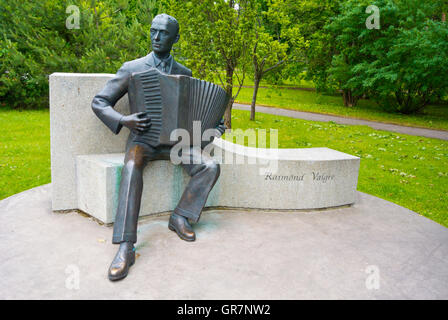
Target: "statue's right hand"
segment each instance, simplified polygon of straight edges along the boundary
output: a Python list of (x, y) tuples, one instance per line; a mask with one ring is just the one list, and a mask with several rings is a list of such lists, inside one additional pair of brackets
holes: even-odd
[(120, 123), (121, 124), (126, 127), (135, 132), (140, 134), (145, 132), (150, 128), (151, 124), (151, 120), (147, 113), (148, 112), (138, 112), (140, 113), (135, 113), (130, 115), (124, 116), (121, 118)]

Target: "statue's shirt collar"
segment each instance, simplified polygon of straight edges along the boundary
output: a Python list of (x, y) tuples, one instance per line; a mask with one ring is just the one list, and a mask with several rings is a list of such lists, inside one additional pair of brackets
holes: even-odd
[[(150, 57), (152, 64), (152, 66), (156, 68), (161, 71), (163, 71), (169, 74), (171, 73), (171, 71), (173, 63), (173, 59), (171, 55), (164, 59), (160, 59), (152, 52), (151, 51)], [(165, 63), (165, 70), (163, 70), (163, 63)]]

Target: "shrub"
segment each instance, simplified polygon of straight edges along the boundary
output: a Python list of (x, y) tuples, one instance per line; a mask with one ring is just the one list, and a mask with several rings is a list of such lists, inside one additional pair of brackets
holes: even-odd
[[(342, 2), (339, 13), (326, 24), (323, 29), (315, 33), (308, 54), (309, 58), (309, 73), (318, 87), (335, 88), (343, 90), (345, 105), (354, 105), (359, 97), (368, 96), (375, 100), (387, 110), (408, 114), (419, 112), (429, 103), (447, 94), (448, 86), (448, 24), (441, 21), (441, 5), (436, 1), (404, 0), (348, 0)], [(370, 14), (365, 12), (369, 5), (376, 5), (380, 10), (380, 29), (367, 29), (366, 20)]]
[[(161, 10), (162, 1), (148, 0), (144, 1), (130, 0), (100, 0), (58, 1), (42, 0), (38, 1), (22, 0), (3, 0), (0, 9), (0, 29), (3, 36), (0, 40), (0, 106), (24, 109), (27, 108), (48, 107), (48, 76), (54, 72), (102, 72), (115, 73), (122, 63), (145, 55), (150, 52), (149, 23), (157, 12)], [(66, 12), (67, 6), (76, 4), (80, 11), (80, 29), (70, 29), (66, 28), (66, 19), (70, 16)]]

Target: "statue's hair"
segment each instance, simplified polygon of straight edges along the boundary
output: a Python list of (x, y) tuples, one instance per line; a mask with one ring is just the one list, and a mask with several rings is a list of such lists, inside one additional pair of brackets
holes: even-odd
[(163, 13), (161, 14), (159, 14), (155, 17), (154, 17), (153, 21), (157, 19), (158, 18), (166, 18), (172, 25), (173, 23), (176, 29), (176, 31), (177, 35), (179, 32), (179, 24), (177, 20), (173, 17), (167, 14)]

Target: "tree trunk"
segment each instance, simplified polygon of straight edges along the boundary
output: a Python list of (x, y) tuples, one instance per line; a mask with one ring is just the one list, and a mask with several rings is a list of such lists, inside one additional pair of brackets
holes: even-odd
[(343, 97), (344, 105), (348, 107), (354, 107), (356, 104), (358, 100), (358, 98), (352, 94), (352, 91), (348, 89), (343, 89), (342, 92)]
[(446, 22), (446, 13), (444, 12), (442, 12), (442, 22)]
[(226, 92), (230, 98), (224, 114), (224, 122), (225, 126), (229, 129), (231, 129), (231, 112), (234, 100), (233, 97), (233, 70), (230, 66), (226, 66)]
[(261, 75), (259, 74), (255, 74), (254, 86), (253, 95), (251, 106), (251, 109), (250, 120), (253, 121), (255, 120), (255, 116), (256, 102), (259, 86), (261, 79)]
[(225, 126), (229, 129), (231, 129), (231, 115), (233, 103), (233, 98), (230, 98), (224, 114), (224, 122)]

